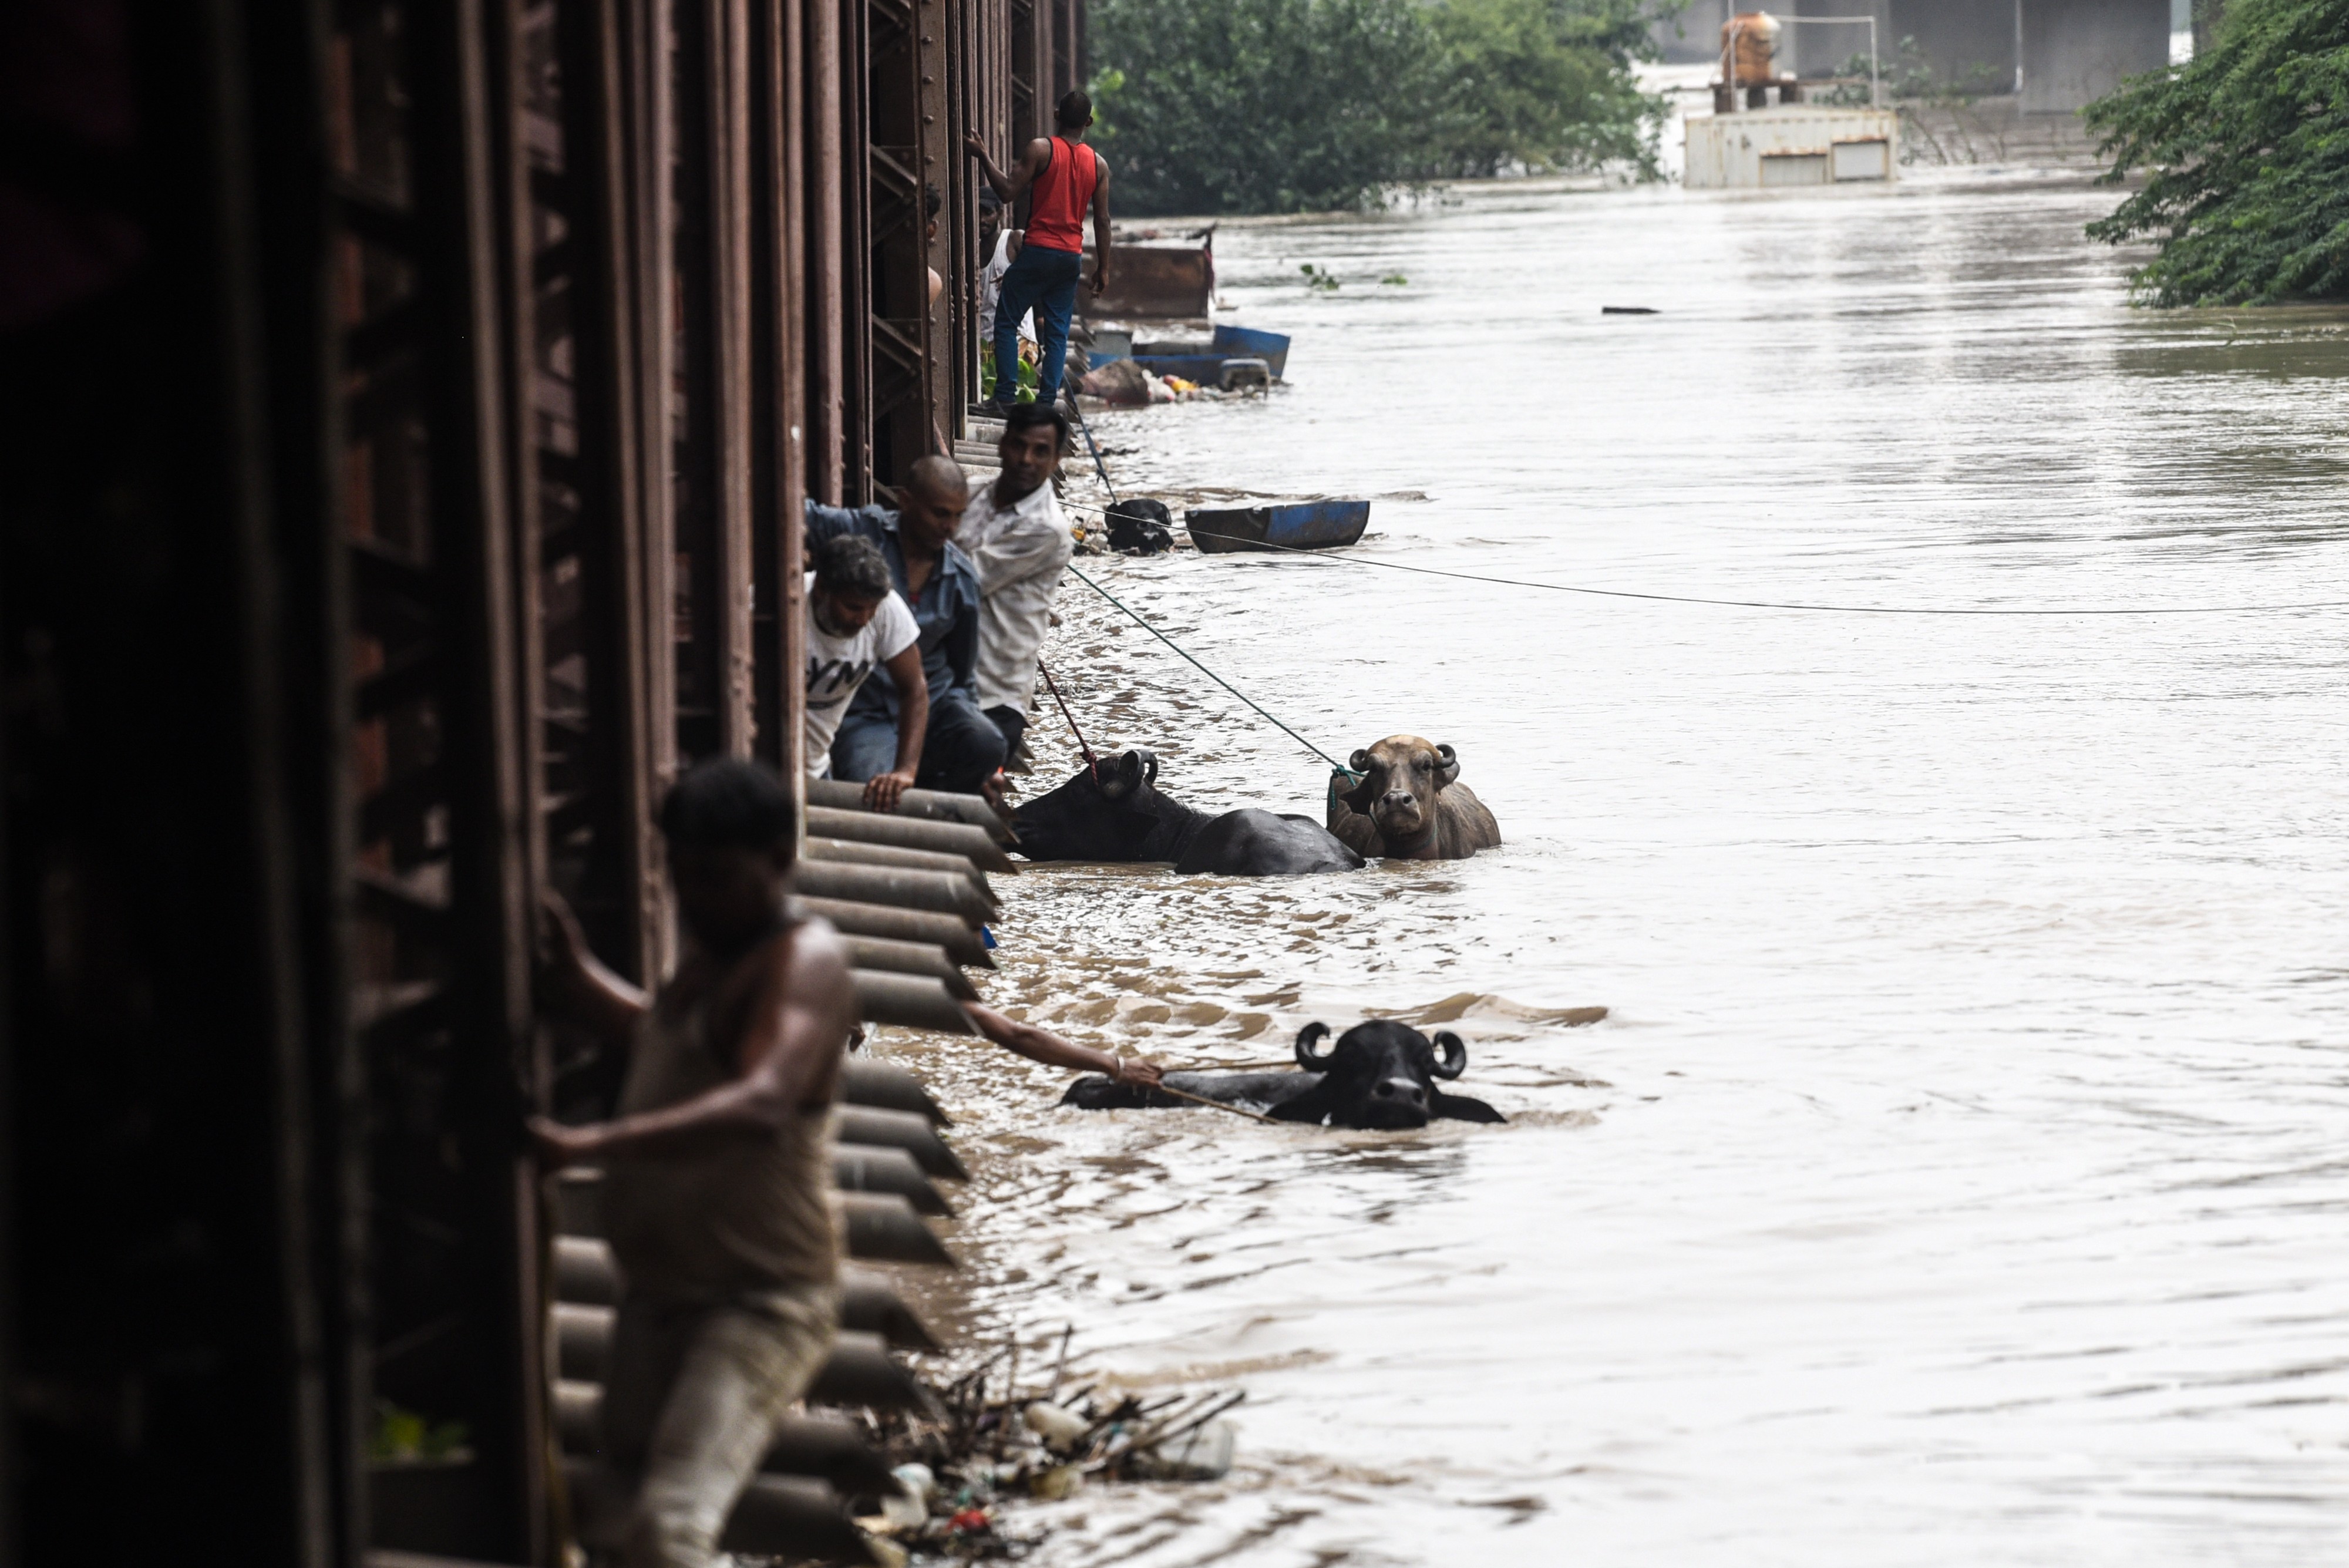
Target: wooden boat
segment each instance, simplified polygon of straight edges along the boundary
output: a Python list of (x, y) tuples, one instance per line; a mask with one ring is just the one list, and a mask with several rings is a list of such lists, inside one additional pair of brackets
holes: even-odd
[[(1092, 295), (1089, 286), (1079, 290), (1080, 309), (1087, 319), (1204, 319), (1209, 315), (1216, 285), (1211, 228), (1198, 244), (1133, 244), (1121, 237), (1116, 246), (1110, 286), (1100, 297)], [(1095, 262), (1090, 245), (1082, 254), (1088, 279)]]
[(1360, 500), (1324, 499), (1245, 508), (1193, 509), (1186, 512), (1185, 522), (1195, 547), (1206, 553), (1337, 548), (1355, 545), (1366, 530), (1371, 503)]

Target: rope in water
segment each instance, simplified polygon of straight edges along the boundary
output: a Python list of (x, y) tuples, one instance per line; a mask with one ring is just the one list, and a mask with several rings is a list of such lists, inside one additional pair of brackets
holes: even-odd
[(1335, 770), (1351, 773), (1333, 758), (1207, 667), (1132, 608), (1110, 593), (1071, 563), (1067, 569), (1122, 612), (1259, 715), (1296, 741)]
[[(1617, 598), (1755, 609), (1872, 615), (2002, 617), (2083, 617), (2193, 615), (2286, 612), (2349, 607), (2349, 599), (2283, 603), (2174, 607), (1961, 607), (1862, 606), (1809, 602), (1759, 601), (1611, 589), (1458, 572), (1344, 554), (1323, 548), (1279, 545), (1223, 534), (1204, 534), (1192, 527), (1191, 535), (1241, 543), (1254, 549), (1293, 554), (1328, 564), (1370, 566), (1506, 587)], [(1099, 509), (1063, 501), (1062, 505), (1107, 515)]]
[[(1357, 776), (1205, 665), (1071, 564), (1069, 568), (1086, 585), (1263, 718), (1303, 745), (1311, 753), (1350, 777)], [(1080, 406), (1070, 400), (1102, 482), (1114, 504), (1119, 496), (1106, 471), (1102, 455)], [(1099, 774), (1096, 762), (1059, 690), (1046, 671), (1045, 680), (1077, 740), (1097, 783)], [(1106, 516), (1096, 507), (1080, 507)]]

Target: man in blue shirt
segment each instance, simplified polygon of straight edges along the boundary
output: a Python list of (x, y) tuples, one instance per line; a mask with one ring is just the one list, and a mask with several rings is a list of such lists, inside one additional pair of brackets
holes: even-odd
[[(929, 455), (913, 465), (895, 512), (875, 504), (852, 510), (806, 503), (804, 529), (811, 552), (822, 541), (846, 534), (858, 534), (876, 545), (888, 564), (895, 589), (914, 614), (930, 703), (917, 787), (989, 794), (1006, 752), (1001, 732), (978, 706), (976, 676), (980, 607), (979, 583), (972, 562), (952, 541), (968, 500), (968, 479), (951, 459)], [(831, 752), (833, 777), (860, 783), (892, 769), (897, 751), (898, 693), (887, 670), (874, 670), (841, 720)]]

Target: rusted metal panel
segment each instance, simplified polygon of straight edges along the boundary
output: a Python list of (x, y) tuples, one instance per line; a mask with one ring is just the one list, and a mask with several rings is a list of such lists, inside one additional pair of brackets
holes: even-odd
[(843, 138), (840, 166), (843, 182), (841, 267), (843, 321), (848, 325), (843, 357), (843, 503), (853, 505), (871, 502), (875, 493), (874, 355), (873, 251), (874, 240), (874, 140), (871, 125), (872, 64), (874, 46), (870, 0), (840, 0), (842, 26), (840, 72)]
[(798, 304), (804, 296), (805, 171), (794, 131), (804, 120), (804, 58), (801, 0), (761, 0), (750, 7), (750, 422), (753, 754), (790, 777), (799, 776), (801, 725), (792, 722), (792, 695), (800, 680), (798, 551), (802, 497), (805, 494), (805, 317)]
[[(360, 12), (338, 41), (351, 108), (345, 177), (368, 192), (346, 206), (342, 254), (352, 340), (370, 356), (353, 381), (347, 494), (359, 582), (352, 688), (377, 693), (353, 740), (362, 806), (357, 862), (398, 892), (412, 913), (361, 922), (357, 1004), (378, 1093), (408, 1100), (410, 1116), (381, 1122), (372, 1157), (379, 1384), (387, 1395), (471, 1427), (478, 1457), (468, 1507), (479, 1554), (539, 1561), (546, 1548), (537, 1361), (532, 1181), (512, 1136), (536, 1070), (529, 981), (532, 817), (522, 734), (536, 700), (522, 675), (529, 596), (518, 579), (516, 527), (524, 512), (514, 463), (527, 262), (512, 249), (523, 178), (514, 116), (519, 42), (507, 9), (469, 3)], [(443, 1340), (421, 1358), (386, 1351)], [(369, 679), (391, 670), (409, 672), (393, 688)]]
[(554, 68), (533, 81), (553, 133), (533, 132), (549, 151), (539, 166), (537, 385), (559, 396), (564, 410), (541, 409), (536, 421), (542, 516), (537, 567), (543, 575), (543, 756), (540, 808), (549, 818), (549, 876), (572, 901), (600, 956), (629, 979), (647, 981), (658, 942), (659, 905), (644, 895), (657, 880), (652, 863), (647, 634), (642, 577), (641, 409), (636, 399), (637, 307), (631, 266), (636, 216), (631, 182), (619, 0), (560, 0), (549, 16)]
[(847, 261), (843, 240), (847, 196), (843, 145), (846, 123), (842, 84), (850, 78), (843, 55), (842, 6), (856, 0), (802, 0), (804, 139), (807, 202), (804, 230), (807, 288), (801, 313), (807, 348), (806, 493), (832, 504), (846, 500), (848, 428), (846, 395)]
[[(784, 199), (778, 235), (779, 293), (774, 307), (783, 378), (769, 423), (776, 431), (776, 504), (767, 514), (780, 580), (772, 598), (779, 618), (777, 688), (778, 760), (788, 779), (805, 778), (803, 561), (802, 506), (813, 485), (813, 438), (817, 399), (808, 313), (808, 243), (813, 224), (809, 206), (818, 189), (805, 166), (809, 147), (792, 134), (806, 121), (815, 95), (808, 91), (810, 62), (803, 51), (805, 12), (824, 9), (821, 0), (781, 0), (781, 43), (773, 159), (784, 171)], [(835, 61), (820, 62), (824, 76), (836, 78)]]
[(711, 165), (715, 341), (711, 354), (718, 404), (715, 416), (717, 501), (715, 551), (719, 570), (714, 660), (718, 670), (719, 744), (724, 754), (744, 756), (751, 752), (753, 664), (750, 431), (754, 414), (750, 358), (751, 222), (750, 180), (750, 31), (746, 0), (712, 0), (709, 31), (711, 45), (709, 157)]
[(923, 57), (940, 0), (865, 0), (867, 231), (865, 234), (871, 351), (872, 478), (875, 483), (896, 484), (912, 462), (930, 449), (932, 336), (928, 327), (928, 247), (925, 242), (925, 92)]

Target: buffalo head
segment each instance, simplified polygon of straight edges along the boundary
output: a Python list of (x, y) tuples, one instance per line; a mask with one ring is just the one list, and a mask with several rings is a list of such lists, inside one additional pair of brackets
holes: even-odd
[(1349, 1030), (1325, 1051), (1318, 1049), (1331, 1031), (1320, 1022), (1307, 1025), (1295, 1042), (1298, 1065), (1322, 1077), (1314, 1088), (1278, 1106), (1271, 1114), (1278, 1119), (1374, 1129), (1417, 1128), (1435, 1118), (1501, 1123), (1505, 1118), (1483, 1101), (1443, 1093), (1435, 1085), (1457, 1078), (1466, 1066), (1467, 1048), (1458, 1035), (1445, 1030), (1431, 1037), (1395, 1021), (1371, 1021)]
[(1362, 775), (1362, 782), (1344, 798), (1352, 810), (1369, 817), (1381, 837), (1391, 844), (1408, 842), (1433, 830), (1437, 820), (1436, 794), (1458, 778), (1459, 762), (1453, 749), (1413, 735), (1395, 735), (1351, 753), (1350, 770)]
[(1174, 858), (1174, 836), (1193, 814), (1156, 792), (1157, 759), (1149, 749), (1132, 749), (1100, 759), (1097, 769), (1081, 770), (1060, 787), (1018, 807), (1012, 817), (1018, 849), (1030, 860), (1124, 862)]

